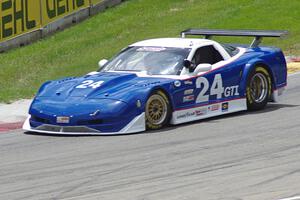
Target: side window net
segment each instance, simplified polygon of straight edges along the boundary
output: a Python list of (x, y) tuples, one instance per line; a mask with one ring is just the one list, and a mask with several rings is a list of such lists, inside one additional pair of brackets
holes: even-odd
[(239, 53), (239, 49), (235, 47), (228, 44), (222, 44), (222, 47), (226, 50), (228, 54), (232, 57), (238, 54)]
[(223, 60), (225, 60), (224, 59), (220, 53), (211, 45), (207, 46), (201, 47), (196, 51), (194, 58), (193, 57), (193, 62), (194, 62), (196, 66), (200, 64), (206, 63), (213, 64), (214, 64)]

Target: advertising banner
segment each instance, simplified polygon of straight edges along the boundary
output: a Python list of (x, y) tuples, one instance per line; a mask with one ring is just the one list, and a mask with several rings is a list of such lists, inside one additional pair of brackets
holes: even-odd
[(42, 23), (43, 27), (44, 26), (58, 19), (75, 12), (81, 9), (86, 8), (90, 6), (90, 4), (89, 0), (42, 0), (41, 3)]
[(40, 13), (40, 0), (0, 0), (0, 42), (13, 38), (21, 34), (29, 32), (41, 28)]

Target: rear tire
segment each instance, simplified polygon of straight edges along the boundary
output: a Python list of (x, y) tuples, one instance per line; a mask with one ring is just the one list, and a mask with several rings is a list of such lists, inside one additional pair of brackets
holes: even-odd
[(145, 109), (146, 124), (146, 128), (149, 129), (154, 130), (159, 129), (168, 124), (170, 120), (171, 114), (171, 110), (170, 103), (166, 95), (161, 91), (154, 91), (150, 96), (147, 101)]
[(247, 84), (246, 96), (247, 100), (247, 106), (248, 110), (260, 110), (264, 108), (269, 100), (271, 95), (272, 88), (272, 84), (271, 77), (268, 71), (265, 67), (260, 66), (256, 66), (254, 70), (251, 71), (248, 77)]

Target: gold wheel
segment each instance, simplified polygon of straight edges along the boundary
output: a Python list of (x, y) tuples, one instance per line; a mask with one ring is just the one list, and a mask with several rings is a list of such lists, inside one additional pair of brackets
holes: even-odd
[(156, 129), (160, 128), (166, 124), (168, 122), (170, 113), (170, 109), (169, 102), (167, 98), (163, 92), (158, 91), (150, 96), (146, 104), (145, 114), (146, 116), (146, 122), (147, 128), (152, 129)]

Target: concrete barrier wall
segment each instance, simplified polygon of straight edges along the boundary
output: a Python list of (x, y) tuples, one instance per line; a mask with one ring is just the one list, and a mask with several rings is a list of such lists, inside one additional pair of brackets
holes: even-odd
[(0, 0), (0, 53), (16, 47), (26, 45), (41, 38), (45, 37), (57, 31), (65, 28), (81, 21), (93, 15), (103, 11), (107, 8), (120, 4), (123, 0)]

